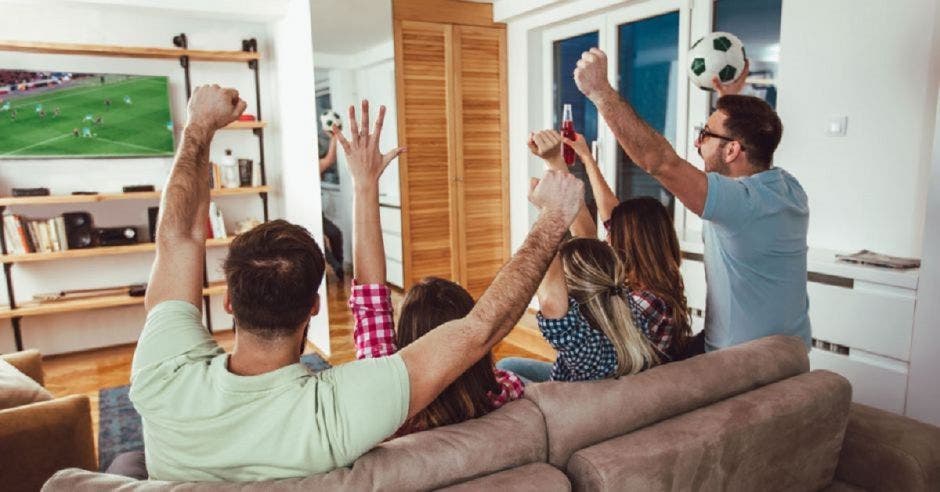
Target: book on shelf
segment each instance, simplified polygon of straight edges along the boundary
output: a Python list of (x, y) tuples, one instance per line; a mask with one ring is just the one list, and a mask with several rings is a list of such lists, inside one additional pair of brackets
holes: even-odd
[(209, 203), (209, 215), (207, 221), (207, 228), (208, 238), (224, 239), (228, 237), (224, 223), (224, 219), (221, 210), (214, 201)]
[(64, 220), (61, 216), (44, 219), (32, 219), (13, 214), (3, 215), (4, 237), (7, 248), (7, 254), (16, 254), (41, 253), (64, 251), (68, 249), (68, 244)]

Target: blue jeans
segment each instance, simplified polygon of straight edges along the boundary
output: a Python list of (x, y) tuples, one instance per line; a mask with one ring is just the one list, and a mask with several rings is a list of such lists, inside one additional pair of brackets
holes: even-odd
[(552, 363), (527, 358), (517, 357), (507, 357), (497, 362), (495, 366), (499, 369), (512, 372), (521, 378), (526, 385), (540, 382), (549, 381), (551, 377)]

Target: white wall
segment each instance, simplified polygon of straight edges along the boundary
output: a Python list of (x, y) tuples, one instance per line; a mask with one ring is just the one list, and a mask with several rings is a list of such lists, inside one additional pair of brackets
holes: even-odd
[[(265, 134), (267, 177), (273, 188), (269, 204), (271, 218), (283, 217), (287, 210), (290, 219), (310, 227), (319, 239), (319, 203), (317, 177), (289, 173), (293, 166), (302, 166), (315, 155), (315, 143), (302, 142), (295, 134), (311, 127), (300, 112), (307, 98), (313, 106), (313, 88), (297, 87), (285, 94), (283, 88), (304, 77), (305, 56), (312, 80), (312, 47), (309, 38), (309, 20), (299, 28), (288, 21), (273, 23), (197, 18), (186, 12), (175, 13), (59, 2), (53, 8), (21, 2), (3, 5), (0, 29), (5, 40), (172, 47), (171, 37), (185, 31), (192, 49), (238, 50), (242, 39), (257, 37), (260, 51), (262, 109), (264, 119), (271, 122)], [(11, 187), (46, 186), (55, 194), (66, 194), (74, 190), (119, 191), (124, 184), (152, 184), (161, 189), (173, 161), (169, 158), (100, 159), (3, 160), (0, 164), (0, 194), (8, 195)], [(51, 354), (136, 341), (144, 319), (143, 307), (136, 306), (22, 319), (23, 345)], [(13, 270), (17, 301), (27, 300), (35, 293), (77, 288), (107, 286), (147, 281), (153, 253), (140, 254), (15, 265)], [(182, 70), (177, 61), (31, 54), (0, 51), (0, 67), (169, 76), (172, 114), (179, 131), (185, 121), (185, 93)], [(57, 215), (65, 211), (86, 210), (93, 214), (97, 225), (146, 225), (148, 201), (122, 201), (99, 204), (12, 208), (12, 212), (38, 217)], [(252, 73), (245, 64), (192, 62), (192, 84), (217, 83), (239, 88), (252, 114), (256, 109)], [(258, 159), (257, 139), (248, 131), (218, 132), (209, 157), (217, 161), (227, 147), (236, 155)], [(261, 200), (255, 196), (219, 198), (229, 230), (234, 230), (236, 221), (249, 217), (262, 218)], [(307, 182), (304, 194), (316, 196), (308, 203), (284, 200), (282, 172), (296, 185)], [(222, 279), (220, 264), (226, 249), (211, 249), (207, 259), (211, 279)], [(221, 308), (221, 297), (214, 297), (212, 315), (214, 328), (230, 326), (232, 320)], [(12, 351), (14, 346), (10, 321), (0, 322), (0, 352)], [(304, 0), (293, 0), (287, 5), (297, 17), (308, 4)], [(314, 321), (312, 332), (327, 332), (325, 314)], [(298, 43), (304, 31), (308, 34), (306, 47)], [(6, 292), (0, 289), (0, 298), (5, 304)]]
[[(793, 173), (808, 191), (812, 213), (808, 240), (811, 247), (841, 251), (871, 249), (890, 254), (913, 256), (921, 255), (928, 168), (938, 73), (935, 64), (927, 63), (940, 55), (930, 42), (935, 27), (934, 0), (870, 1), (834, 0), (820, 3), (808, 0), (783, 1), (778, 109), (786, 130), (775, 163)], [(600, 11), (639, 2), (600, 0), (522, 2), (514, 0), (495, 0), (495, 20), (507, 22), (509, 37), (509, 67), (527, 67), (527, 70), (510, 70), (510, 155), (513, 197), (511, 216), (513, 245), (520, 245), (528, 228), (525, 202), (527, 152), (518, 143), (531, 128), (531, 115), (541, 111), (530, 95), (541, 88), (535, 34), (540, 28), (572, 22)], [(693, 7), (691, 40), (710, 30), (711, 1), (689, 0)], [(689, 127), (706, 118), (707, 94), (694, 89), (689, 93)], [(840, 138), (826, 137), (823, 130), (830, 115), (848, 115), (848, 136)], [(701, 220), (679, 207), (678, 224), (686, 224), (685, 240), (700, 240)], [(692, 153), (688, 154), (694, 163), (699, 157)]]
[[(927, 181), (937, 93), (938, 76), (936, 60), (940, 53), (930, 41), (936, 28), (936, 0), (870, 0), (862, 2), (850, 0), (789, 0), (783, 1), (778, 108), (785, 130), (775, 163), (791, 171), (800, 180), (809, 195), (811, 211), (809, 238), (810, 247), (849, 251), (868, 249), (901, 256), (921, 256)], [(849, 117), (847, 137), (827, 137), (824, 133), (829, 116), (844, 115)]]
[[(923, 257), (920, 275), (911, 350), (911, 362), (907, 401), (906, 414), (917, 419), (940, 426), (940, 384), (936, 381), (940, 371), (940, 360), (937, 356), (940, 351), (940, 305), (937, 301), (940, 297), (940, 102), (935, 111), (933, 136), (932, 163), (928, 186), (925, 235), (923, 246)], [(934, 52), (940, 52), (940, 29), (935, 29), (933, 36)], [(936, 24), (940, 27), (940, 8), (935, 8), (934, 17)], [(934, 70), (940, 69), (940, 59), (933, 57)]]

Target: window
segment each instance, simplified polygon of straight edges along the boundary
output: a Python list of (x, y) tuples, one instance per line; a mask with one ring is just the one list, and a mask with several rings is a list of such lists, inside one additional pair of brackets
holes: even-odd
[(775, 77), (778, 72), (780, 42), (781, 0), (716, 0), (714, 7), (714, 27), (716, 31), (730, 32), (739, 37), (745, 46), (747, 56), (750, 61), (750, 73), (749, 82), (743, 93), (760, 97), (764, 99), (775, 109), (777, 95), (775, 83)]
[[(588, 145), (597, 140), (598, 120), (597, 108), (578, 89), (573, 78), (574, 69), (583, 52), (599, 45), (599, 32), (590, 32), (556, 41), (553, 45), (553, 128), (560, 130), (563, 104), (571, 104), (574, 125), (577, 132), (583, 134)], [(570, 169), (572, 173), (585, 183), (585, 202), (592, 215), (596, 215), (596, 205), (583, 163), (577, 159)]]
[[(618, 62), (619, 92), (651, 127), (675, 145), (679, 74), (678, 63), (679, 12), (671, 12), (618, 26)], [(617, 150), (617, 174), (616, 193), (621, 200), (643, 196), (651, 196), (661, 201), (669, 210), (671, 215), (674, 210), (674, 197), (653, 178), (635, 164), (618, 145)]]

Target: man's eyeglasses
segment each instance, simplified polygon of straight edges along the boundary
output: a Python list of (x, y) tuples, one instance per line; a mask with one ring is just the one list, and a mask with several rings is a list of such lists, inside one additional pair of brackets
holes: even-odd
[(712, 137), (728, 141), (736, 141), (736, 139), (726, 136), (718, 134), (711, 132), (706, 125), (702, 126), (698, 126), (694, 127), (699, 131), (697, 136), (696, 141), (700, 143), (703, 142), (706, 137)]

